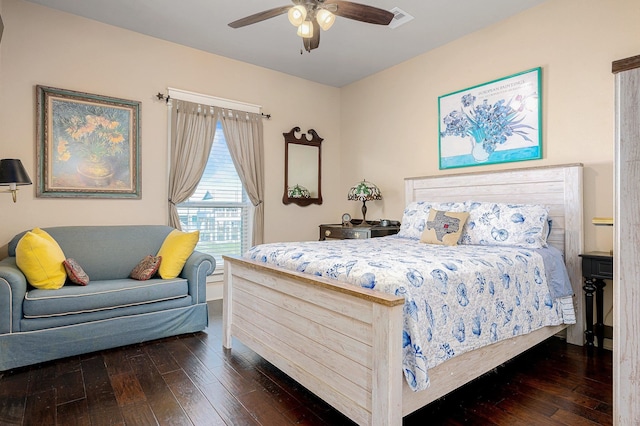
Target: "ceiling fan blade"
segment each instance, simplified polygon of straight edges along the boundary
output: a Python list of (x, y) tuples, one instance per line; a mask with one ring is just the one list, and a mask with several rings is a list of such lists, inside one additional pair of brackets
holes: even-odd
[(347, 1), (335, 0), (328, 0), (324, 2), (325, 5), (334, 4), (338, 7), (334, 13), (335, 15), (350, 19), (368, 23), (382, 25), (388, 25), (394, 17), (393, 13), (386, 10), (362, 4)]
[(287, 13), (291, 6), (282, 6), (257, 13), (240, 19), (230, 23), (228, 25), (233, 28), (238, 28), (259, 22)]

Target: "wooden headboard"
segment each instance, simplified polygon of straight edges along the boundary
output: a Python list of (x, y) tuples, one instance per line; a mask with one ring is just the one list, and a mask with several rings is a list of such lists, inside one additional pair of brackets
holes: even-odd
[(551, 233), (548, 240), (552, 245), (563, 251), (569, 275), (574, 291), (574, 305), (576, 309), (577, 324), (567, 330), (567, 342), (582, 345), (584, 340), (583, 332), (584, 328), (581, 263), (578, 256), (583, 250), (583, 164), (570, 164), (566, 165), (549, 166), (492, 171), (410, 178), (405, 178), (405, 204), (415, 201), (451, 202), (480, 201), (549, 205), (552, 222)]

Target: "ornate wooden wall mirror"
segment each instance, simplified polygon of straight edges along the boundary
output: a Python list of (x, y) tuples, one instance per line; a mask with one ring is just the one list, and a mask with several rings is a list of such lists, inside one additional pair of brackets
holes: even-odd
[(321, 143), (323, 139), (312, 129), (308, 130), (310, 137), (303, 133), (298, 137), (294, 134), (300, 132), (300, 127), (295, 127), (288, 133), (284, 133), (285, 145), (285, 172), (283, 204), (296, 204), (300, 206), (307, 206), (311, 204), (322, 204), (321, 185)]

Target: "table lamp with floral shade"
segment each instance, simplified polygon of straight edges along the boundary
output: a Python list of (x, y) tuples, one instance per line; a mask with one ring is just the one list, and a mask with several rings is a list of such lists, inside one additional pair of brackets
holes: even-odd
[(348, 196), (348, 200), (361, 201), (363, 202), (362, 209), (361, 209), (363, 216), (362, 225), (366, 225), (366, 214), (367, 210), (366, 203), (367, 201), (378, 200), (382, 199), (381, 193), (378, 187), (374, 184), (365, 180), (363, 180), (349, 190)]

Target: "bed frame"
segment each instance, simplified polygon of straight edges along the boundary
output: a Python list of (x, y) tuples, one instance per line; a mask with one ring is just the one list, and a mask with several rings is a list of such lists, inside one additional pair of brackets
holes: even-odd
[(233, 257), (225, 257), (225, 271), (223, 319), (223, 346), (231, 349), (233, 336), (348, 417), (360, 425), (401, 425), (403, 417), (485, 373), (566, 328), (567, 342), (583, 345), (583, 309), (579, 255), (583, 248), (582, 164), (567, 165), (448, 175), (405, 179), (405, 203), (422, 200), (436, 202), (475, 200), (549, 205), (553, 223), (550, 238), (551, 243), (563, 251), (575, 295), (574, 302), (578, 324), (571, 326), (545, 327), (527, 335), (502, 341), (453, 358), (429, 371), (430, 388), (419, 392), (411, 391), (402, 374), (402, 325), (403, 299), (331, 280), (285, 270), (264, 264)]

